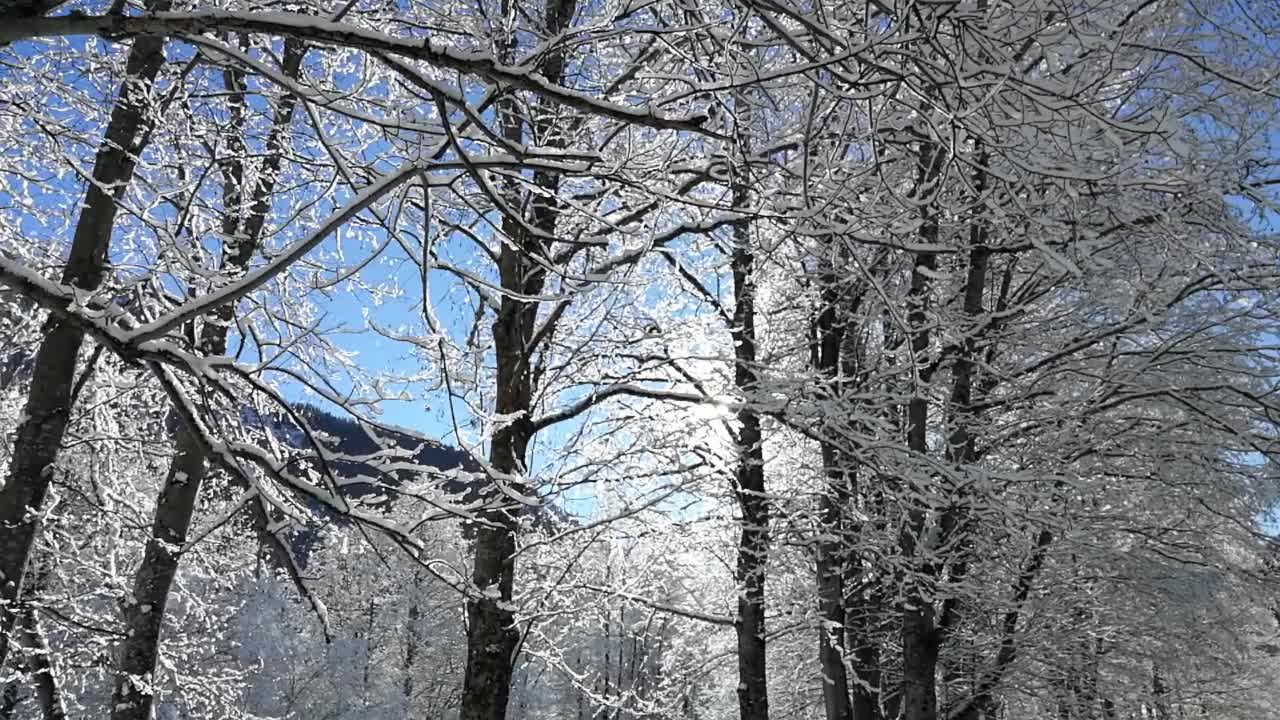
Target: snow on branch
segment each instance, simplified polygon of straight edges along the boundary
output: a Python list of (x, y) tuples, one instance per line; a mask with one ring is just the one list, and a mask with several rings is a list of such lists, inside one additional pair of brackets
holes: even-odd
[(107, 36), (137, 35), (196, 36), (206, 33), (244, 32), (296, 37), (310, 43), (325, 44), (396, 55), (425, 62), (437, 67), (477, 76), (515, 88), (532, 92), (566, 106), (595, 115), (657, 129), (691, 132), (711, 136), (719, 136), (704, 127), (706, 116), (667, 116), (650, 107), (638, 108), (616, 103), (553, 83), (528, 68), (500, 63), (490, 54), (460, 50), (438, 40), (396, 37), (345, 23), (324, 20), (311, 15), (283, 12), (197, 11), (147, 13), (134, 16), (110, 15), (93, 16), (76, 14), (45, 18), (29, 18), (9, 22), (0, 32), (0, 43), (48, 37), (99, 34)]

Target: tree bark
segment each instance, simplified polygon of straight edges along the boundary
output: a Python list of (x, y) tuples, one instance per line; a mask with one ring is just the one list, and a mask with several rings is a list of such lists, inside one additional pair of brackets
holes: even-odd
[[(846, 507), (852, 499), (852, 471), (839, 449), (839, 438), (824, 434), (821, 449), (825, 480), (819, 499), (819, 535), (816, 544), (816, 567), (819, 608), (819, 663), (822, 674), (824, 708), (826, 720), (871, 720), (864, 707), (857, 716), (851, 698), (846, 659), (846, 638), (850, 630), (846, 610), (846, 579), (852, 559), (849, 555), (847, 531), (845, 519)], [(835, 272), (829, 270), (822, 275), (819, 311), (814, 323), (814, 343), (812, 362), (821, 379), (824, 400), (832, 404), (827, 414), (840, 417), (846, 409), (842, 403), (848, 378), (842, 377), (842, 358), (848, 318), (843, 316), (844, 304)], [(835, 259), (825, 259), (834, 266)]]
[(66, 710), (59, 688), (56, 665), (41, 627), (36, 609), (28, 607), (24, 613), (22, 632), (24, 636), (23, 643), (26, 662), (31, 674), (35, 692), (44, 720), (66, 720)]
[[(120, 665), (114, 685), (111, 716), (113, 720), (145, 720), (150, 717), (154, 698), (154, 669), (158, 658), (161, 630), (168, 599), (208, 465), (204, 442), (189, 427), (178, 428), (175, 452), (159, 497), (142, 564), (134, 575), (132, 603), (124, 609), (126, 636), (120, 651)], [(258, 245), (281, 160), (283, 136), (297, 102), (293, 95), (286, 95), (277, 109), (267, 143), (267, 155), (245, 219), (241, 215), (243, 172), (242, 159), (234, 154), (224, 168), (223, 270), (236, 275), (245, 272)], [(213, 309), (200, 331), (201, 352), (209, 356), (223, 355), (234, 310), (233, 303)], [(244, 83), (235, 81), (235, 72), (228, 70), (227, 89), (233, 96), (232, 133), (237, 136), (243, 129)], [(306, 50), (296, 39), (285, 42), (282, 70), (287, 77), (296, 77)]]
[[(17, 615), (16, 602), (21, 595), (24, 576), (37, 533), (38, 517), (46, 496), (70, 416), (74, 374), (84, 335), (78, 324), (51, 314), (43, 329), (43, 337), (34, 359), (31, 388), (17, 433), (8, 479), (0, 492), (0, 667), (4, 664)], [(145, 97), (164, 63), (163, 38), (152, 36), (136, 37), (127, 59), (126, 73), (96, 156), (84, 203), (74, 231), (68, 261), (61, 278), (62, 282), (89, 292), (98, 288), (104, 275), (117, 206), (133, 176), (149, 125)], [(150, 10), (167, 10), (168, 0), (153, 0), (147, 4)]]
[[(935, 681), (939, 651), (939, 642), (932, 594), (929, 590), (931, 571), (929, 558), (923, 557), (919, 543), (924, 534), (927, 519), (922, 500), (912, 500), (908, 523), (903, 529), (900, 540), (901, 552), (909, 561), (902, 615), (902, 667), (901, 720), (937, 720), (937, 698)], [(930, 279), (936, 268), (936, 255), (925, 250), (916, 254), (908, 294), (907, 324), (911, 334), (910, 343), (912, 361), (918, 368), (922, 365), (931, 341), (929, 318)], [(918, 170), (914, 194), (920, 209), (922, 223), (918, 232), (922, 245), (936, 246), (939, 234), (938, 219), (930, 198), (942, 166), (943, 154), (933, 141), (925, 141), (919, 151)], [(924, 457), (928, 451), (929, 406), (925, 388), (917, 385), (907, 408), (907, 444), (914, 457)]]
[[(744, 400), (737, 414), (738, 428), (737, 444), (738, 462), (735, 474), (735, 486), (741, 514), (741, 525), (737, 557), (736, 580), (739, 585), (736, 626), (739, 675), (738, 694), (741, 720), (768, 720), (768, 698), (766, 662), (765, 591), (769, 542), (769, 504), (765, 492), (764, 462), (760, 416), (751, 405), (758, 388), (756, 349), (754, 257), (747, 222), (734, 225), (734, 248), (731, 260), (735, 303), (731, 333), (735, 347), (735, 384)], [(746, 195), (743, 179), (735, 182), (735, 207), (745, 207)], [(742, 113), (746, 123), (750, 123), (749, 114)]]
[[(823, 526), (817, 549), (817, 567), (820, 621), (822, 625), (819, 631), (819, 660), (822, 674), (825, 717), (829, 720), (854, 720), (845, 661), (845, 639), (847, 624), (844, 595), (844, 572), (839, 532), (842, 509), (838, 498), (829, 490), (821, 495), (819, 511)], [(829, 452), (824, 447), (824, 465)]]
[(409, 600), (405, 629), (406, 637), (403, 665), (402, 691), (405, 703), (404, 710), (406, 715), (410, 712), (414, 691), (414, 677), (413, 672), (418, 654), (418, 641), (421, 611), (417, 594), (421, 590), (422, 582), (420, 571), (415, 569), (413, 576), (413, 584), (411, 589), (414, 594), (413, 598)]
[[(505, 476), (499, 483), (524, 476), (527, 451), (534, 432), (529, 416), (536, 379), (530, 362), (536, 350), (532, 345), (537, 324), (538, 302), (525, 299), (540, 294), (546, 279), (547, 242), (510, 216), (503, 218), (503, 232), (513, 242), (503, 243), (498, 258), (499, 282), (504, 291), (492, 330), (497, 374), (496, 414), (516, 419), (496, 431), (491, 441), (489, 463), (495, 472)], [(514, 560), (520, 508), (511, 506), (494, 487), (486, 495), (486, 502), (501, 502), (509, 507), (487, 510), (481, 514), (487, 523), (476, 528), (472, 582), (476, 594), (467, 600), (467, 655), (460, 720), (502, 720), (506, 717), (519, 638), (511, 606), (515, 572)], [(532, 182), (547, 193), (529, 198), (527, 225), (548, 238), (554, 235), (559, 208), (555, 200), (561, 179), (554, 173), (535, 171)], [(568, 28), (576, 8), (575, 0), (545, 0), (546, 36), (557, 37)], [(509, 96), (498, 102), (503, 134), (515, 143), (523, 143), (526, 128), (516, 100)], [(562, 83), (565, 71), (564, 50), (558, 48), (547, 53), (539, 70), (551, 83)], [(532, 131), (550, 146), (564, 146), (565, 136), (555, 132), (553, 115), (529, 119)], [(528, 489), (518, 480), (513, 480), (514, 490), (523, 495)]]

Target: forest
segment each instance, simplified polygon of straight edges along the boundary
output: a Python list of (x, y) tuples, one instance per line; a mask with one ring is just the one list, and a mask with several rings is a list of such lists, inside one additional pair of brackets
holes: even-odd
[(0, 0), (0, 720), (1261, 720), (1280, 716), (1280, 5), (1271, 0)]

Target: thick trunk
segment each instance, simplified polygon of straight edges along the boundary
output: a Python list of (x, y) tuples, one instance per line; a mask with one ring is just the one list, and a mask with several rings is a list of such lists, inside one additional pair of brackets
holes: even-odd
[(1159, 665), (1154, 665), (1152, 671), (1152, 700), (1153, 716), (1155, 720), (1169, 720), (1172, 716), (1169, 698), (1170, 690), (1163, 676)]
[(910, 605), (904, 610), (902, 635), (903, 657), (901, 711), (903, 720), (937, 720), (937, 701), (935, 680), (939, 651), (932, 605), (925, 605), (928, 601), (917, 596), (909, 600)]
[(857, 416), (858, 408), (851, 404), (850, 392), (860, 380), (862, 359), (854, 324), (866, 288), (853, 285), (838, 271), (851, 261), (846, 252), (837, 249), (828, 260), (829, 268), (822, 274), (819, 310), (814, 323), (811, 363), (819, 376), (823, 398), (832, 405), (822, 426), (821, 452), (825, 483), (818, 502), (820, 529), (816, 546), (816, 569), (821, 623), (819, 659), (823, 675), (824, 707), (826, 720), (877, 720), (881, 715), (879, 705), (879, 642), (872, 636), (877, 599), (862, 592), (849, 592), (862, 582), (863, 564), (855, 546), (863, 528), (849, 516), (858, 496), (857, 469), (844, 449), (850, 428), (840, 420)]
[[(506, 715), (519, 636), (511, 609), (515, 567), (514, 563), (519, 507), (488, 510), (482, 516), (489, 523), (476, 529), (472, 581), (477, 594), (468, 600), (467, 653), (461, 720), (502, 720)], [(533, 432), (527, 417), (532, 405), (533, 381), (529, 359), (537, 315), (537, 304), (505, 295), (493, 327), (497, 376), (496, 413), (518, 419), (496, 431), (491, 443), (489, 462), (494, 471), (506, 477), (493, 482), (511, 482), (515, 491), (524, 494), (527, 489), (518, 481), (508, 479), (524, 475), (527, 448)], [(521, 244), (518, 248), (504, 243), (499, 259), (501, 286), (524, 298), (541, 292), (546, 273), (532, 258), (546, 254), (540, 240), (529, 233), (518, 223), (508, 218), (503, 229)], [(510, 505), (510, 500), (495, 488), (490, 488), (485, 501)], [(517, 121), (508, 121), (508, 133), (518, 140), (521, 133)], [(554, 229), (554, 215), (549, 213), (540, 218), (551, 226), (534, 225), (549, 231)], [(504, 103), (507, 113), (516, 112)]]
[[(504, 217), (503, 232), (512, 242), (503, 244), (498, 256), (499, 281), (505, 291), (493, 327), (497, 382), (495, 413), (517, 419), (493, 433), (488, 464), (522, 495), (528, 490), (519, 480), (526, 470), (526, 453), (534, 431), (529, 421), (536, 378), (531, 367), (538, 302), (522, 299), (540, 294), (546, 280), (547, 242), (514, 218)], [(481, 516), (489, 523), (476, 529), (472, 583), (477, 594), (467, 600), (467, 655), (460, 720), (501, 720), (506, 717), (519, 639), (512, 608), (519, 507), (486, 510)], [(538, 117), (523, 117), (520, 103), (510, 96), (497, 104), (503, 136), (518, 144), (526, 142), (526, 126), (545, 145), (563, 148), (567, 142), (549, 109), (534, 105), (545, 113)], [(534, 196), (527, 202), (526, 224), (545, 237), (554, 237), (559, 209), (556, 199), (560, 181), (559, 175), (540, 171), (533, 172), (533, 183), (547, 194)], [(545, 29), (549, 37), (556, 37), (568, 28), (576, 9), (575, 0), (545, 0)], [(562, 48), (546, 53), (539, 69), (543, 77), (556, 84), (564, 81), (566, 59)], [(485, 499), (510, 506), (510, 501), (494, 488)], [(508, 57), (514, 37), (505, 39), (498, 55)], [(508, 191), (518, 200), (515, 184)], [(514, 209), (525, 205), (520, 202), (509, 202)]]
[[(489, 523), (476, 529), (472, 580), (477, 594), (468, 600), (467, 653), (461, 720), (500, 720), (505, 718), (519, 637), (511, 607), (515, 570), (514, 563), (519, 506), (488, 510), (482, 516)], [(494, 471), (506, 477), (493, 482), (509, 482), (518, 494), (528, 491), (517, 479), (524, 474), (526, 453), (533, 433), (528, 418), (532, 400), (533, 385), (528, 348), (536, 323), (537, 304), (505, 295), (493, 328), (497, 370), (496, 413), (518, 418), (493, 434), (489, 462)], [(505, 245), (500, 257), (500, 271), (503, 287), (525, 297), (539, 293), (546, 273), (531, 257), (542, 252), (539, 239), (530, 236), (516, 222), (507, 222), (504, 229), (522, 241), (520, 248)], [(486, 502), (508, 505), (512, 502), (494, 487), (487, 493)], [(554, 225), (554, 215), (546, 215), (544, 221)]]
[[(892, 630), (886, 586), (879, 576), (863, 574), (876, 568), (852, 554), (846, 565), (845, 588), (867, 588), (845, 592), (846, 650), (852, 657), (850, 682), (854, 720), (880, 720), (884, 718), (896, 718), (897, 710), (883, 706), (882, 686), (881, 647)], [(862, 496), (864, 514), (878, 519), (875, 526), (858, 523), (847, 529), (850, 542), (857, 541), (866, 526), (882, 533), (884, 526), (883, 494), (874, 488), (868, 488)]]
[[(516, 512), (488, 513), (486, 519), (498, 525), (479, 528), (475, 542), (475, 556), (472, 581), (480, 594), (468, 600), (467, 655), (461, 713), (462, 720), (500, 720), (505, 717), (513, 674), (514, 656), (519, 637), (510, 607), (514, 578), (514, 560), (516, 529)], [(509, 472), (494, 464), (495, 471)]]
[[(893, 717), (893, 714), (882, 713), (879, 702), (880, 672), (880, 661), (878, 645), (867, 630), (857, 633), (862, 642), (853, 649), (854, 663), (854, 686), (852, 690), (852, 720), (878, 720), (883, 717)], [(850, 624), (858, 625), (857, 620)]]
[[(208, 466), (204, 443), (190, 428), (182, 427), (177, 432), (175, 453), (159, 497), (143, 561), (134, 577), (132, 603), (124, 609), (126, 636), (120, 651), (120, 664), (113, 691), (112, 720), (145, 720), (150, 717), (154, 698), (154, 670), (159, 654), (159, 643), (166, 605)], [(282, 157), (283, 136), (297, 100), (287, 95), (277, 109), (267, 144), (268, 155), (253, 192), (247, 217), (241, 222), (243, 172), (242, 155), (234, 154), (224, 166), (223, 271), (234, 275), (245, 272), (258, 245), (265, 220), (265, 208), (272, 193)], [(207, 356), (223, 355), (235, 307), (226, 304), (213, 310), (200, 332), (200, 350)], [(227, 70), (227, 90), (233, 94), (232, 133), (234, 148), (243, 128), (244, 85), (236, 72)], [(282, 69), (287, 77), (296, 77), (306, 49), (296, 41), (286, 41)]]
[[(71, 412), (74, 373), (84, 334), (76, 324), (50, 315), (34, 360), (31, 389), (17, 433), (8, 479), (0, 492), (0, 606), (0, 667), (4, 662), (16, 617), (15, 602), (21, 595), (25, 571), (34, 543), (39, 518)], [(142, 36), (135, 39), (127, 60), (126, 75), (99, 148), (81, 213), (77, 222), (62, 282), (90, 292), (98, 287), (105, 272), (108, 248), (117, 211), (117, 203), (133, 176), (141, 139), (146, 137), (148, 123), (144, 99), (164, 62), (162, 37)], [(150, 10), (167, 10), (168, 2), (149, 2)]]
[[(65, 720), (66, 711), (61, 695), (56, 664), (40, 623), (36, 604), (43, 591), (48, 568), (31, 572), (31, 577), (16, 625), (16, 639), (20, 644), (20, 656), (15, 660), (20, 677), (11, 682), (13, 697), (4, 699), (6, 703), (12, 701), (16, 707), (20, 679), (29, 679), (34, 690), (33, 695), (45, 720)], [(8, 715), (15, 709), (6, 705)]]

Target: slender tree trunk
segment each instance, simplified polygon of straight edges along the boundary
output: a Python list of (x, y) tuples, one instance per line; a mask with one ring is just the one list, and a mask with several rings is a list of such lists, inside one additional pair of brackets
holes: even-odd
[[(525, 474), (527, 449), (534, 433), (529, 417), (536, 380), (530, 362), (537, 348), (531, 347), (537, 324), (538, 302), (525, 299), (540, 294), (546, 280), (547, 243), (514, 218), (504, 217), (503, 232), (512, 242), (503, 244), (498, 257), (499, 280), (504, 292), (493, 328), (497, 380), (495, 413), (516, 419), (493, 433), (488, 464), (520, 493), (527, 491), (519, 479)], [(472, 581), (476, 594), (467, 600), (467, 653), (460, 720), (502, 720), (506, 717), (519, 638), (511, 608), (515, 571), (514, 561), (520, 507), (508, 507), (482, 512), (487, 524), (476, 527)], [(532, 182), (547, 193), (529, 199), (527, 224), (539, 233), (553, 237), (559, 210), (555, 200), (560, 182), (558, 174), (536, 171)], [(504, 136), (516, 143), (524, 143), (526, 122), (515, 99), (507, 96), (497, 104)], [(576, 9), (575, 0), (545, 0), (546, 36), (557, 37), (569, 26)], [(567, 140), (553, 128), (554, 119), (549, 110), (546, 116), (528, 119), (534, 134), (548, 146), (563, 146)], [(547, 53), (540, 68), (542, 76), (554, 84), (564, 80), (565, 60), (562, 49)], [(487, 493), (486, 501), (511, 505), (496, 488)]]
[[(16, 625), (16, 639), (20, 644), (20, 655), (17, 659), (19, 673), (30, 680), (35, 691), (34, 696), (40, 708), (42, 717), (46, 720), (65, 720), (66, 712), (59, 687), (58, 673), (55, 660), (41, 626), (35, 603), (42, 594), (48, 571), (46, 567), (30, 571), (30, 579)], [(15, 679), (12, 683), (16, 701), (19, 679)]]
[[(822, 673), (824, 705), (827, 720), (854, 720), (845, 661), (845, 637), (847, 625), (844, 597), (844, 571), (842, 567), (840, 541), (837, 531), (841, 509), (837, 499), (829, 491), (820, 498), (820, 514), (823, 524), (823, 538), (818, 542), (817, 563), (819, 606), (821, 626), (819, 632), (819, 660)], [(833, 540), (825, 536), (836, 534)]]
[[(186, 542), (208, 463), (203, 441), (189, 427), (178, 428), (175, 452), (159, 497), (143, 561), (134, 575), (132, 601), (124, 610), (126, 637), (121, 649), (120, 665), (114, 687), (111, 718), (115, 720), (145, 720), (150, 717), (154, 698), (154, 669), (158, 658), (161, 630), (170, 590), (177, 573), (181, 551)], [(242, 222), (243, 178), (242, 157), (234, 151), (224, 167), (223, 271), (238, 275), (246, 270), (258, 246), (281, 161), (283, 136), (297, 100), (292, 96), (285, 96), (277, 109), (267, 143), (267, 157), (253, 192), (247, 215)], [(200, 331), (200, 351), (209, 356), (223, 355), (234, 311), (232, 304), (214, 309)], [(244, 95), (243, 83), (236, 72), (227, 70), (227, 90), (233, 94), (232, 125), (233, 149), (243, 129)], [(296, 78), (305, 49), (299, 42), (291, 40), (285, 43), (282, 69), (287, 76)]]
[[(976, 460), (975, 441), (971, 429), (975, 416), (973, 404), (978, 339), (989, 327), (974, 327), (982, 315), (990, 257), (988, 226), (982, 216), (989, 156), (979, 144), (975, 179), (975, 216), (970, 223), (968, 268), (963, 288), (962, 311), (966, 322), (965, 337), (953, 367), (950, 400), (952, 430), (947, 437), (946, 458), (961, 472)], [(934, 609), (932, 588), (937, 586), (943, 572), (941, 560), (917, 557), (914, 566), (918, 574), (909, 583), (916, 590), (909, 594), (904, 609), (903, 634), (903, 720), (934, 720), (938, 716), (936, 680), (938, 658), (945, 634), (956, 621), (959, 611), (957, 598), (944, 598), (940, 614)], [(918, 253), (912, 272), (908, 324), (912, 329), (912, 356), (918, 364), (930, 345), (929, 317), (927, 312), (930, 277), (936, 269), (936, 257), (931, 253)], [(963, 508), (953, 505), (940, 516), (938, 545), (960, 548), (947, 564), (948, 582), (953, 584), (960, 581), (968, 570), (961, 537)], [(927, 435), (929, 412), (927, 399), (918, 391), (908, 405), (908, 446), (915, 453), (922, 456), (928, 452)], [(936, 144), (927, 143), (921, 148), (917, 195), (932, 194), (941, 172), (943, 152)], [(927, 521), (921, 508), (914, 509), (903, 545), (908, 557), (919, 555), (917, 544)], [(922, 203), (921, 242), (936, 245), (939, 232), (936, 210), (929, 202)]]
[[(819, 662), (822, 674), (824, 708), (826, 720), (855, 720), (846, 663), (846, 637), (850, 628), (846, 612), (845, 583), (850, 563), (845, 513), (851, 500), (852, 472), (838, 446), (839, 434), (834, 437), (824, 437), (821, 449), (825, 480), (824, 487), (819, 497), (819, 533), (816, 545), (816, 567), (819, 608)], [(848, 379), (841, 377), (841, 360), (848, 318), (842, 316), (841, 294), (835, 272), (825, 272), (822, 277), (821, 304), (814, 326), (814, 343), (812, 363), (823, 380), (824, 398), (832, 407), (826, 412), (835, 418), (843, 415), (843, 388)], [(856, 720), (869, 720), (869, 715), (858, 715)]]
[[(897, 717), (897, 709), (883, 706), (885, 699), (882, 693), (881, 645), (891, 632), (892, 614), (886, 611), (890, 605), (885, 584), (879, 578), (863, 577), (864, 563), (854, 556), (846, 564), (846, 587), (858, 587), (861, 582), (869, 585), (865, 591), (846, 592), (844, 613), (846, 620), (846, 652), (852, 654), (851, 677), (852, 708), (854, 720), (878, 720)], [(862, 496), (864, 514), (877, 520), (880, 531), (884, 528), (885, 519), (883, 492), (869, 488)], [(849, 529), (850, 541), (855, 541), (863, 533), (863, 525)], [(865, 570), (875, 570), (868, 565)]]
[(406, 639), (403, 666), (403, 674), (402, 689), (405, 705), (406, 716), (410, 711), (414, 687), (413, 669), (418, 656), (419, 628), (421, 612), (417, 595), (420, 591), (422, 586), (422, 579), (420, 571), (414, 569), (412, 591), (414, 596), (409, 601), (406, 623)]
[[(518, 507), (487, 511), (482, 515), (489, 524), (478, 526), (472, 580), (478, 595), (468, 599), (468, 654), (464, 679), (462, 720), (501, 720), (506, 714), (519, 636), (510, 607), (513, 594)], [(519, 418), (494, 433), (488, 464), (521, 494), (528, 490), (519, 482), (506, 479), (523, 476), (527, 449), (532, 436), (527, 414), (531, 407), (532, 381), (526, 348), (534, 330), (536, 304), (504, 296), (494, 330), (498, 375), (495, 409), (498, 414)], [(503, 286), (527, 297), (540, 291), (545, 272), (522, 251), (504, 248), (501, 257)], [(538, 243), (514, 223), (508, 223), (506, 229), (529, 243)], [(500, 492), (488, 492), (487, 502), (509, 503)]]
[[(735, 482), (741, 517), (741, 526), (737, 558), (736, 579), (739, 587), (736, 624), (739, 675), (738, 694), (741, 720), (768, 720), (768, 704), (766, 661), (765, 592), (769, 541), (769, 505), (765, 492), (764, 463), (760, 417), (752, 405), (758, 386), (756, 371), (755, 268), (748, 223), (742, 222), (733, 227), (735, 244), (731, 261), (735, 302), (732, 333), (735, 349), (735, 384), (743, 397), (742, 409), (737, 413), (738, 429), (737, 445), (738, 457)], [(738, 180), (735, 189), (735, 206), (745, 206), (746, 196), (743, 180)]]
[[(911, 565), (916, 576), (908, 579), (909, 588), (903, 610), (901, 643), (903, 658), (901, 704), (902, 720), (937, 720), (937, 703), (935, 681), (937, 662), (939, 654), (932, 596), (921, 585), (926, 582), (925, 573), (918, 561)], [(925, 426), (928, 409), (922, 397), (911, 400), (908, 408), (910, 445), (912, 450), (922, 453), (925, 449)], [(905, 542), (908, 558), (917, 555), (916, 546), (925, 522), (923, 510), (912, 510), (912, 522), (906, 531), (909, 535)], [(913, 277), (918, 278), (923, 274), (917, 271)], [(913, 288), (918, 283), (913, 278)]]
[[(17, 433), (8, 479), (0, 491), (0, 668), (4, 663), (17, 614), (15, 604), (21, 595), (24, 576), (36, 536), (39, 515), (50, 484), (71, 411), (73, 380), (84, 333), (76, 323), (50, 314), (34, 361), (31, 388)], [(108, 250), (119, 201), (131, 181), (149, 124), (145, 99), (164, 61), (162, 37), (138, 36), (127, 57), (126, 74), (99, 147), (81, 213), (76, 224), (68, 260), (61, 282), (90, 292), (100, 285), (106, 267)], [(147, 5), (152, 10), (168, 9), (167, 0), (154, 0)]]
[[(913, 500), (908, 523), (903, 529), (900, 542), (903, 555), (910, 560), (902, 616), (902, 667), (901, 720), (937, 720), (936, 674), (939, 651), (936, 617), (930, 585), (931, 561), (924, 554), (931, 553), (933, 548), (919, 548), (928, 521), (922, 500)], [(912, 360), (918, 368), (922, 365), (931, 341), (929, 310), (930, 279), (936, 268), (936, 255), (928, 251), (916, 253), (908, 294), (907, 324), (911, 333), (910, 344)], [(930, 200), (941, 168), (942, 154), (932, 142), (925, 142), (920, 150), (915, 199), (921, 206), (920, 241), (927, 246), (936, 246), (939, 234), (938, 218)], [(928, 452), (929, 406), (925, 388), (917, 385), (907, 408), (907, 446), (916, 457), (924, 457)]]
[(373, 664), (375, 619), (376, 611), (376, 602), (375, 598), (370, 598), (367, 606), (365, 639), (363, 656), (362, 689), (362, 704), (366, 711), (370, 707), (371, 687), (371, 672)]
[[(585, 695), (580, 684), (575, 685), (576, 695), (576, 700), (577, 720), (586, 720), (585, 705)], [(583, 676), (585, 669), (585, 664), (582, 658), (582, 650), (579, 648), (576, 668), (579, 676)]]
[(994, 692), (999, 685), (1008, 669), (1017, 658), (1018, 650), (1016, 635), (1021, 613), (1045, 561), (1048, 549), (1053, 540), (1053, 533), (1046, 529), (1038, 533), (1030, 555), (1022, 569), (1015, 584), (1011, 604), (1012, 608), (1003, 616), (1001, 642), (991, 666), (977, 678), (970, 698), (966, 704), (948, 714), (951, 720), (979, 720), (988, 715), (997, 704)]
[(28, 606), (23, 615), (22, 627), (24, 652), (35, 689), (35, 695), (39, 703), (44, 720), (66, 720), (66, 710), (59, 688), (56, 664), (42, 630), (36, 610)]
[[(462, 720), (502, 720), (506, 715), (519, 636), (510, 607), (513, 595), (518, 506), (484, 511), (483, 518), (488, 524), (477, 526), (472, 581), (476, 594), (467, 600), (467, 653), (461, 713)], [(493, 330), (497, 376), (496, 414), (518, 418), (494, 433), (488, 461), (494, 472), (506, 476), (493, 481), (512, 483), (517, 493), (527, 490), (519, 480), (525, 471), (526, 454), (533, 432), (527, 416), (532, 406), (533, 379), (531, 371), (529, 345), (535, 328), (537, 303), (512, 297), (535, 295), (541, 290), (546, 273), (534, 259), (545, 254), (541, 240), (525, 230), (518, 221), (504, 219), (504, 230), (520, 247), (504, 243), (498, 260), (501, 286), (511, 292), (503, 296)], [(500, 105), (507, 137), (518, 142), (524, 134), (513, 103), (504, 102)], [(496, 488), (491, 488), (484, 497), (487, 503), (511, 504)], [(554, 213), (541, 219), (554, 229)]]
[[(509, 700), (515, 652), (518, 642), (518, 634), (510, 608), (514, 579), (514, 557), (517, 525), (515, 510), (485, 513), (485, 519), (498, 525), (479, 527), (476, 539), (472, 581), (479, 595), (468, 600), (467, 655), (461, 711), (463, 720), (503, 720)], [(490, 462), (495, 471), (509, 474), (515, 453), (509, 433), (499, 432), (495, 436)], [(498, 449), (499, 435), (509, 435), (501, 439), (508, 448)]]
[(178, 567), (178, 554), (183, 547), (201, 482), (206, 472), (205, 456), (201, 446), (185, 429), (179, 435), (178, 446), (163, 487), (143, 561), (134, 577), (132, 603), (124, 609), (126, 638), (123, 644), (112, 703), (112, 719), (119, 720), (127, 718), (143, 720), (150, 717), (153, 698), (153, 673), (158, 651), (160, 634), (170, 588)]

